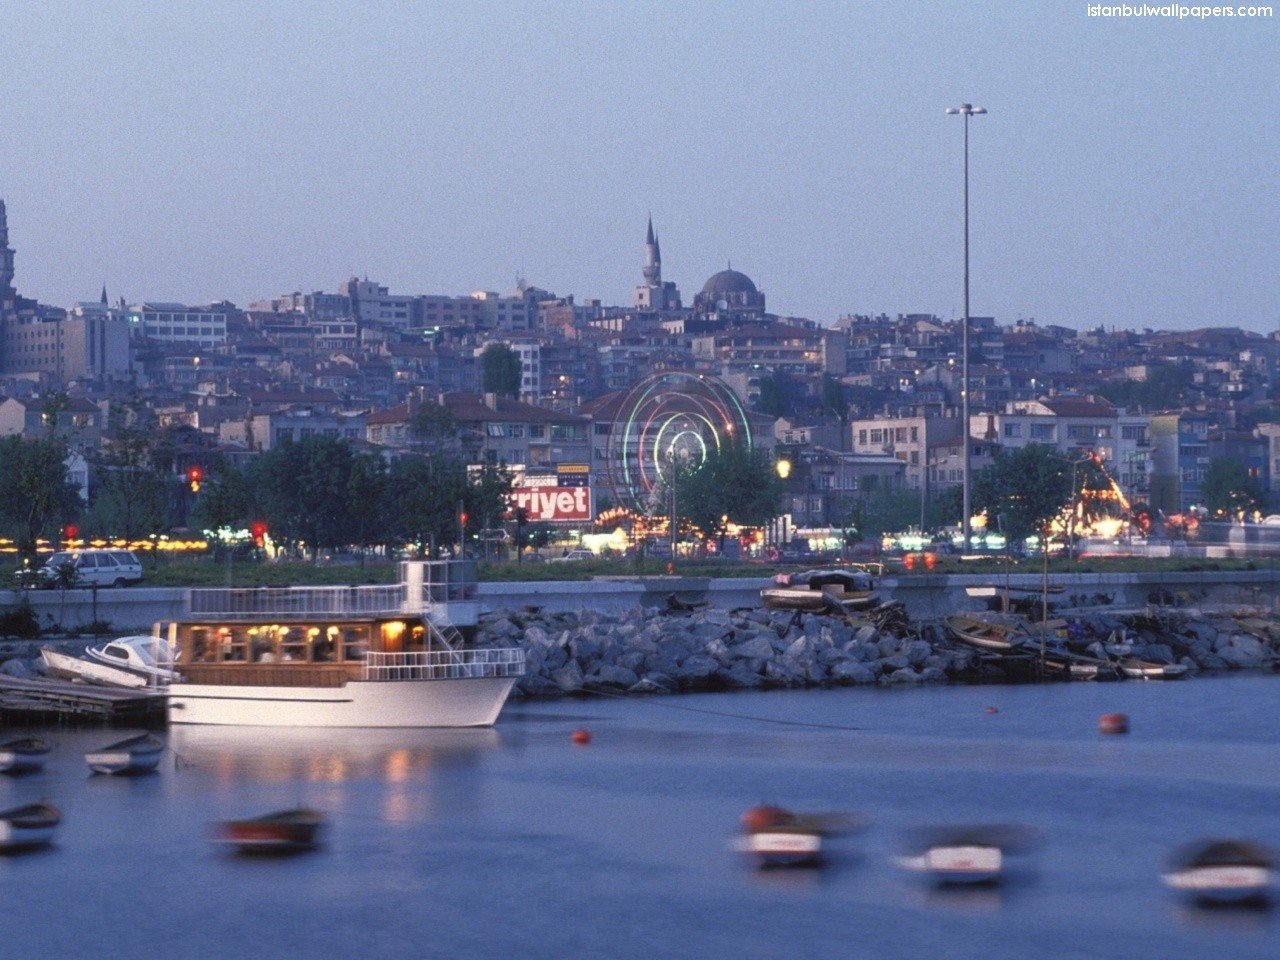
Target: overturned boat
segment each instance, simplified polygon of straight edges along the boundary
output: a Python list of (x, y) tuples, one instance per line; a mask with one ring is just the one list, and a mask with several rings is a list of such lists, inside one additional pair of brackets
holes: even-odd
[(856, 610), (869, 608), (879, 603), (879, 597), (875, 589), (875, 581), (870, 571), (862, 568), (847, 569), (810, 570), (792, 574), (783, 573), (775, 576), (773, 584), (760, 590), (761, 601), (769, 609), (819, 612), (835, 607), (839, 610)]
[(43, 768), (44, 763), (51, 750), (50, 744), (45, 740), (33, 737), (11, 738), (0, 743), (0, 773), (20, 774), (38, 771)]

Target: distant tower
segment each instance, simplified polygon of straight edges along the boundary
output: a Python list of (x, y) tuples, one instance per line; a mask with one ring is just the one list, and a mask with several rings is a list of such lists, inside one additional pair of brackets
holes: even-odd
[(659, 244), (653, 228), (651, 215), (648, 222), (647, 236), (645, 246), (645, 260), (643, 270), (643, 274), (646, 284), (651, 287), (661, 287), (661, 257)]
[(17, 295), (12, 285), (14, 277), (14, 252), (9, 245), (6, 207), (4, 201), (0, 198), (0, 297), (12, 297)]
[(679, 291), (673, 282), (664, 282), (662, 278), (660, 245), (650, 217), (647, 230), (643, 271), (644, 284), (634, 289), (633, 304), (637, 309), (648, 311), (668, 311), (681, 309), (681, 304)]

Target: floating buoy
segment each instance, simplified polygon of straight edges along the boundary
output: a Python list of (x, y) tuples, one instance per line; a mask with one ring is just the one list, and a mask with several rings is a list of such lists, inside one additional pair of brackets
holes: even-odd
[(577, 729), (572, 732), (571, 737), (573, 743), (577, 745), (585, 745), (589, 744), (591, 740), (591, 736), (590, 732), (584, 729)]
[(743, 829), (749, 832), (755, 832), (778, 826), (792, 821), (794, 816), (791, 812), (779, 807), (768, 805), (758, 805), (747, 810), (740, 816), (740, 822)]
[(993, 706), (989, 706), (984, 709), (987, 714), (996, 714), (1000, 712), (998, 707)]
[(1107, 734), (1121, 734), (1128, 733), (1130, 728), (1128, 715), (1121, 713), (1108, 713), (1099, 717), (1098, 724), (1100, 732)]

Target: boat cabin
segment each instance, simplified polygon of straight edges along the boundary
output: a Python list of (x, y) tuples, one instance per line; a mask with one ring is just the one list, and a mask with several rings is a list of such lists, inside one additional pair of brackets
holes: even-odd
[(272, 622), (253, 620), (241, 622), (186, 622), (171, 624), (169, 642), (180, 651), (179, 670), (191, 683), (228, 683), (262, 685), (323, 685), (327, 676), (333, 686), (363, 676), (369, 663), (381, 659), (380, 655), (422, 653), (449, 648), (432, 638), (432, 632), (421, 617), (349, 619), (307, 617), (296, 619), (277, 618)]

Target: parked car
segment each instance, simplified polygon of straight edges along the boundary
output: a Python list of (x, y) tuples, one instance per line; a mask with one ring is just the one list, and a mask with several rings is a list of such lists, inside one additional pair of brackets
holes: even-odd
[(39, 587), (53, 587), (64, 581), (62, 570), (69, 567), (71, 572), (71, 585), (78, 587), (120, 587), (140, 582), (143, 578), (143, 570), (139, 559), (132, 551), (113, 549), (85, 549), (74, 551), (61, 551), (52, 555), (36, 573)]
[(595, 555), (588, 549), (579, 548), (571, 550), (563, 556), (553, 558), (548, 562), (555, 563), (570, 562), (592, 560), (596, 559)]

